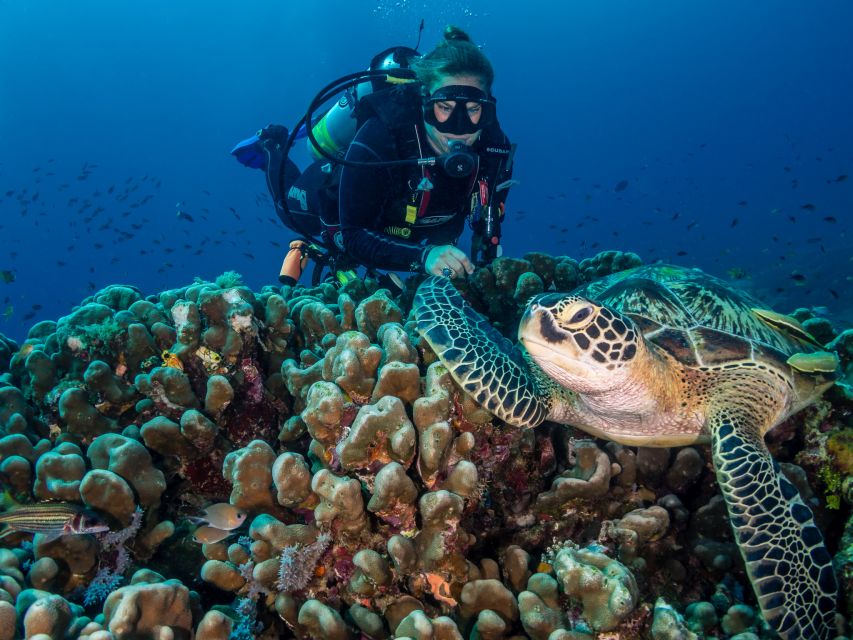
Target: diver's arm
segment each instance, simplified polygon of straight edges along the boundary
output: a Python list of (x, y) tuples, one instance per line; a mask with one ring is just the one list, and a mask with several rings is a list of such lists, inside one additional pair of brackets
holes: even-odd
[[(339, 193), (339, 208), (341, 228), (345, 252), (359, 262), (367, 266), (390, 270), (410, 271), (421, 271), (425, 256), (425, 247), (393, 238), (375, 229), (377, 219), (388, 196), (394, 191), (392, 181), (401, 174), (386, 168), (344, 166), (341, 173)], [(385, 126), (377, 119), (370, 119), (362, 126), (348, 150), (346, 160), (373, 162), (398, 159), (393, 139)]]

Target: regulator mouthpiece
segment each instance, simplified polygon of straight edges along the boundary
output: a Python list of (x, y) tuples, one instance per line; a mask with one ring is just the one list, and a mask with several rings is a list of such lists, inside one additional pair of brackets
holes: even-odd
[(440, 163), (445, 172), (452, 177), (465, 177), (471, 175), (474, 171), (477, 165), (477, 157), (471, 149), (460, 140), (451, 140), (449, 143), (449, 151), (440, 157)]

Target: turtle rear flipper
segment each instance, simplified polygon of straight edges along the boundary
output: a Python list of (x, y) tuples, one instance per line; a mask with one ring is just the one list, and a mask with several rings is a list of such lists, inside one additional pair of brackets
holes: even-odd
[(838, 588), (828, 551), (810, 510), (803, 502), (797, 490), (780, 472), (765, 445), (753, 417), (746, 417), (736, 410), (723, 408), (712, 413), (709, 420), (714, 462), (718, 482), (726, 502), (736, 540), (765, 619), (784, 640), (811, 638), (823, 640), (835, 637), (835, 604)]
[(420, 286), (416, 294), (413, 307), (419, 332), (439, 357), (457, 383), (481, 405), (498, 418), (514, 426), (533, 427), (544, 421), (550, 409), (551, 398), (549, 390), (540, 388), (539, 382), (530, 370), (533, 366), (513, 344), (489, 325), (487, 320), (469, 306), (448, 279), (433, 276), (426, 279)]

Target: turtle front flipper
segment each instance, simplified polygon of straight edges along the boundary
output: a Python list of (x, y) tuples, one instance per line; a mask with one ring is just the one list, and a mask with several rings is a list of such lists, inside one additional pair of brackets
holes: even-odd
[(489, 325), (487, 320), (468, 305), (448, 279), (433, 276), (426, 279), (420, 286), (416, 294), (413, 307), (419, 332), (447, 368), (454, 380), (481, 405), (498, 418), (514, 426), (533, 427), (544, 421), (550, 409), (551, 400), (548, 391), (540, 388), (537, 379), (530, 371), (535, 365), (527, 360), (513, 344)]
[(722, 409), (711, 414), (709, 423), (717, 480), (725, 499), (737, 543), (765, 619), (784, 640), (805, 639), (826, 639), (834, 637), (837, 584), (831, 564), (831, 558), (811, 512), (801, 499), (797, 490), (782, 474), (766, 447), (757, 425), (736, 409)]

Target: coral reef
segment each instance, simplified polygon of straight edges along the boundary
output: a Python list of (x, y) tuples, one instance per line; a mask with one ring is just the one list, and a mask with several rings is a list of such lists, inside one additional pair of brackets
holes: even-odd
[[(416, 331), (408, 314), (416, 279), (396, 299), (370, 279), (353, 281), (343, 287), (266, 287), (254, 293), (231, 272), (212, 282), (202, 281), (147, 297), (132, 287), (117, 284), (98, 292), (60, 320), (36, 324), (21, 346), (0, 335), (0, 472), (8, 504), (55, 501), (87, 507), (108, 522), (110, 532), (56, 537), (10, 531), (0, 547), (0, 638), (187, 638), (414, 639), (769, 638), (746, 579), (704, 446), (669, 449), (625, 447), (550, 423), (523, 433), (496, 420), (461, 391)], [(838, 612), (847, 617), (853, 609), (853, 409), (853, 331), (838, 332), (801, 311), (801, 322), (841, 357), (847, 378), (820, 403), (781, 425), (767, 440), (782, 468), (809, 501), (829, 540), (843, 589)], [(472, 304), (510, 337), (529, 296), (549, 289), (568, 290), (591, 279), (641, 263), (634, 253), (606, 252), (582, 261), (539, 253), (496, 260), (458, 285)], [(210, 503), (229, 503), (247, 515), (245, 522), (210, 539), (195, 530), (199, 512)]]

